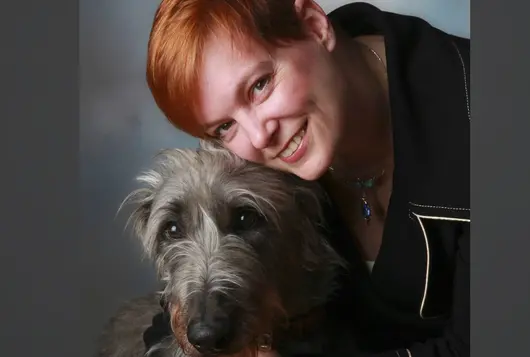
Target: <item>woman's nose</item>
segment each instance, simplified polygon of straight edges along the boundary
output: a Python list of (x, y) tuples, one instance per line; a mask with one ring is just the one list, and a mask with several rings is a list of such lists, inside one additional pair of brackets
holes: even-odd
[(268, 121), (261, 122), (256, 125), (249, 134), (250, 134), (250, 140), (253, 146), (257, 149), (261, 150), (266, 148), (271, 145), (274, 136), (278, 128), (278, 120), (266, 120)]
[(240, 113), (239, 118), (235, 118), (243, 128), (247, 135), (249, 140), (254, 148), (260, 150), (264, 149), (271, 145), (279, 126), (279, 122), (277, 118), (266, 116), (259, 116), (254, 113), (250, 113)]

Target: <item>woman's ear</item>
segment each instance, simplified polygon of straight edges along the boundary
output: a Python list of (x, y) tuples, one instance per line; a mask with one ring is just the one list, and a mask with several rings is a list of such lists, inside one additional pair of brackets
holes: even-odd
[(332, 25), (327, 15), (321, 7), (313, 0), (295, 0), (294, 4), (295, 10), (309, 35), (315, 40), (326, 48), (330, 52), (334, 49), (336, 42), (336, 36)]

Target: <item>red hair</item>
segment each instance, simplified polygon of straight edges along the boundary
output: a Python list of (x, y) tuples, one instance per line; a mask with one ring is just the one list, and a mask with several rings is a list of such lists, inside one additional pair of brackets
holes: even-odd
[(303, 26), (294, 8), (294, 0), (162, 0), (155, 16), (148, 44), (147, 69), (147, 82), (157, 105), (172, 124), (191, 135), (198, 137), (204, 137), (203, 128), (199, 125), (195, 115), (196, 111), (199, 76), (198, 70), (202, 60), (205, 43), (213, 33), (225, 32), (237, 43), (252, 40), (267, 46), (277, 45), (291, 41), (306, 38)]

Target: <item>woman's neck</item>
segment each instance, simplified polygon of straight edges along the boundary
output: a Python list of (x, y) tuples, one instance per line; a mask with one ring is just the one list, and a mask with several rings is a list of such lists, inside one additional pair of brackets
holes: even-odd
[(345, 118), (341, 138), (337, 145), (332, 165), (336, 171), (348, 176), (360, 178), (379, 174), (382, 170), (391, 171), (393, 164), (393, 133), (391, 120), (386, 72), (386, 60), (384, 50), (384, 39), (379, 36), (366, 36), (353, 39), (340, 34), (337, 43), (336, 59), (339, 66), (344, 69), (348, 93), (344, 105), (344, 113), (352, 113)]

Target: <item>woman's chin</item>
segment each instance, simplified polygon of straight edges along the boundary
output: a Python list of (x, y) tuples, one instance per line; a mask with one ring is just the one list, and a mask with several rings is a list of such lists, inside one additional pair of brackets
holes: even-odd
[(295, 169), (291, 171), (291, 172), (299, 177), (304, 180), (309, 181), (314, 181), (319, 179), (327, 173), (329, 166), (321, 162), (316, 163), (318, 164), (313, 164), (308, 162), (301, 167)]

